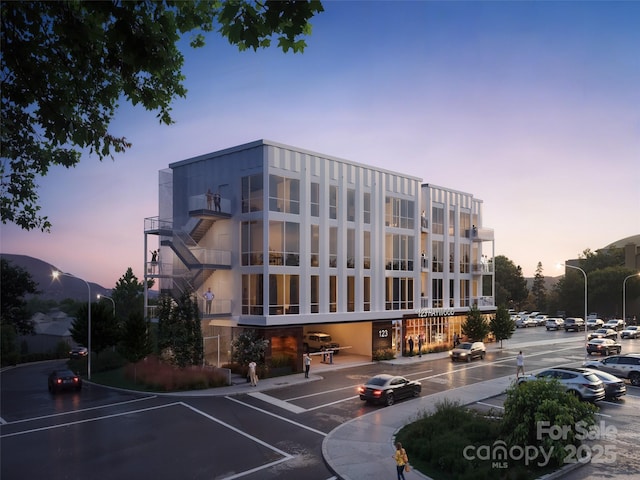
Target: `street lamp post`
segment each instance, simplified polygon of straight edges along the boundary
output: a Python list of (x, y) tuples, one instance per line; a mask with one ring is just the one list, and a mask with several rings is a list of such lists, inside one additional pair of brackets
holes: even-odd
[(582, 268), (575, 266), (567, 264), (560, 264), (560, 266), (564, 266), (566, 268), (570, 268), (578, 270), (583, 273), (584, 279), (584, 317), (583, 321), (585, 322), (585, 352), (586, 350), (586, 344), (588, 341), (588, 331), (586, 323), (588, 316), (588, 308), (587, 285), (587, 274)]
[(88, 355), (87, 372), (87, 376), (88, 380), (91, 380), (91, 298), (91, 292), (89, 283), (85, 280), (72, 274), (58, 271), (54, 271), (52, 274), (53, 278), (56, 279), (61, 275), (66, 276), (77, 279), (82, 281), (86, 284), (88, 291), (88, 330), (87, 351)]
[(626, 329), (626, 283), (628, 279), (633, 277), (640, 276), (640, 273), (636, 273), (626, 277), (623, 282), (623, 302), (622, 306), (623, 316), (623, 324)]
[(103, 298), (110, 300), (113, 305), (113, 316), (115, 317), (116, 312), (115, 308), (115, 302), (111, 297), (99, 294), (97, 294), (97, 299), (99, 300)]

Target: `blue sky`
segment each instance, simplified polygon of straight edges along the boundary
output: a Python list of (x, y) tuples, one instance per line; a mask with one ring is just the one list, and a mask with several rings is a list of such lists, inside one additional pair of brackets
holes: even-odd
[(154, 114), (122, 103), (111, 130), (132, 142), (134, 147), (111, 162), (86, 156), (72, 171), (57, 167), (39, 181), (42, 211), (53, 223), (52, 233), (24, 232), (11, 225), (2, 225), (2, 252), (35, 256), (63, 270), (111, 289), (129, 266), (142, 279), (144, 218), (158, 215), (158, 171), (173, 162), (262, 138), (419, 177), (425, 182), (467, 192), (484, 201), (484, 225), (495, 230), (495, 255), (505, 255), (532, 277), (539, 260), (547, 277), (561, 274), (554, 264), (640, 232), (640, 28), (640, 2), (324, 2), (325, 12), (313, 19), (313, 31), (304, 54), (283, 54), (279, 49), (240, 52), (217, 34), (210, 34), (205, 49), (184, 49), (187, 98), (173, 102), (174, 126), (159, 126)]

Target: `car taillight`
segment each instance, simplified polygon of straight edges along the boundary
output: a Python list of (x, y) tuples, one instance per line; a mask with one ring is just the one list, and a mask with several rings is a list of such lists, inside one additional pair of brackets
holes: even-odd
[(382, 391), (378, 390), (375, 390), (373, 393), (374, 396), (376, 397), (380, 397), (382, 395)]
[(75, 383), (79, 382), (79, 378), (78, 377), (74, 377), (73, 380)]
[(62, 379), (56, 379), (56, 383), (59, 384), (63, 383), (62, 382)]

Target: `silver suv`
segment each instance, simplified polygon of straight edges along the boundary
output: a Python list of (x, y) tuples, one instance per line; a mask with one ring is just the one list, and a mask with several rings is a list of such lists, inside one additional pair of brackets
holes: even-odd
[(605, 398), (605, 390), (603, 382), (594, 374), (587, 369), (583, 368), (556, 367), (544, 370), (535, 375), (527, 375), (518, 379), (518, 386), (526, 382), (540, 379), (545, 380), (557, 380), (564, 386), (567, 392), (576, 395), (579, 399), (593, 402), (601, 400)]
[(610, 373), (620, 378), (628, 379), (633, 386), (640, 386), (640, 354), (629, 353), (631, 354), (617, 355), (613, 355), (598, 361), (585, 361), (582, 366), (584, 367), (596, 369)]
[(304, 339), (303, 343), (304, 351), (309, 353), (329, 350), (333, 350), (334, 355), (339, 353), (339, 344), (332, 341), (332, 338), (329, 334), (321, 332), (309, 332), (304, 335)]

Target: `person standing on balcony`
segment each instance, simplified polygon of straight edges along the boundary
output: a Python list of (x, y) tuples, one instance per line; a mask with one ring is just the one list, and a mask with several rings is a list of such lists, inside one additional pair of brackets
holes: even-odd
[(214, 195), (213, 198), (214, 203), (215, 211), (220, 212), (221, 210), (221, 196), (219, 188)]
[(208, 210), (212, 210), (213, 208), (214, 196), (209, 188), (206, 194), (207, 208)]
[(206, 315), (211, 314), (211, 310), (212, 302), (214, 298), (214, 295), (212, 291), (211, 293), (211, 288), (208, 288), (207, 292), (205, 292), (204, 297), (204, 298), (206, 302)]

